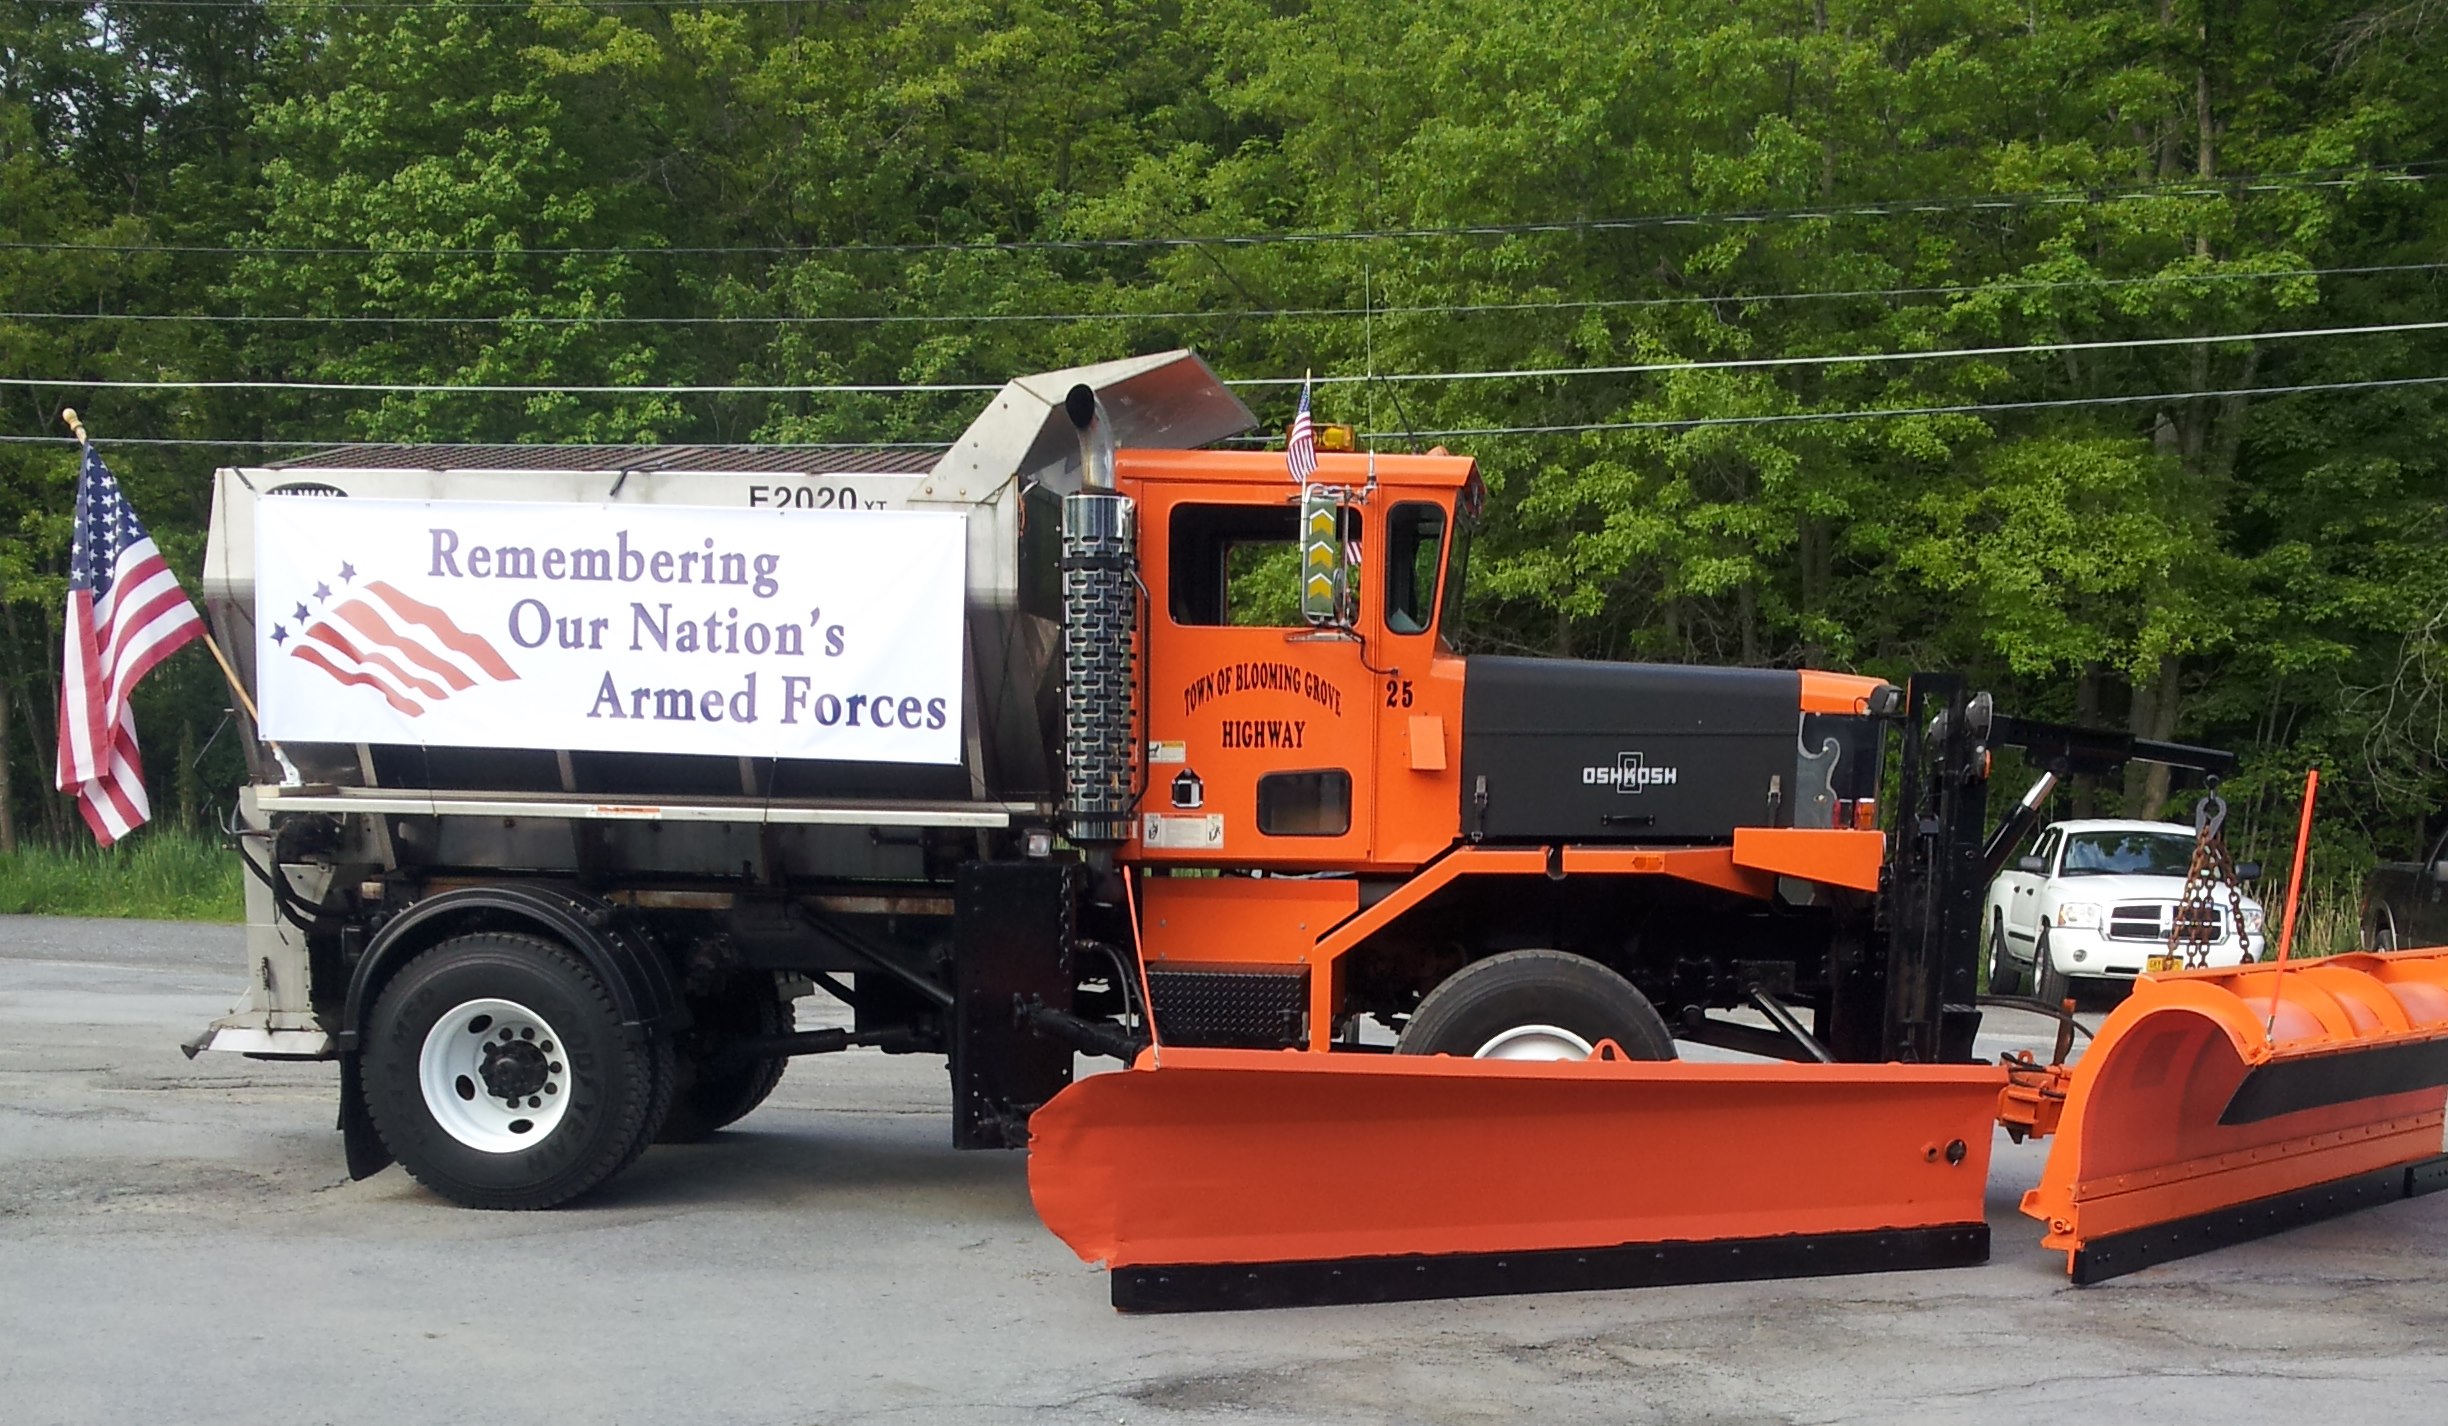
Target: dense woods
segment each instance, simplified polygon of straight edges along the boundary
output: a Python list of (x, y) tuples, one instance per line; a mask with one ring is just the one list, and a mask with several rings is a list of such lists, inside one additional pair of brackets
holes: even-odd
[[(2448, 166), (2448, 6), (2264, 0), (1308, 0), (878, 0), (874, 3), (307, 3), (9, 0), (0, 15), (0, 644), (7, 806), (16, 838), (83, 835), (49, 784), (71, 460), (56, 411), (77, 405), (182, 572), (197, 568), (211, 469), (336, 440), (817, 442), (948, 439), (978, 399), (965, 393), (713, 394), (296, 390), (295, 383), (648, 387), (996, 382), (1023, 371), (1187, 344), (1229, 378), (1330, 377), (1317, 406), (1385, 450), (1442, 444), (1480, 457), (1493, 495), (1470, 566), (1469, 646), (1597, 657), (1974, 672), (2011, 708), (2245, 749), (2238, 801), (2257, 853), (2290, 829), (2302, 768), (2325, 770), (2323, 869), (2337, 879), (2438, 829), (2448, 711)], [(200, 651), (172, 661), (138, 700), (151, 783), (164, 820), (200, 822), (238, 776), (218, 675)], [(2170, 806), (2164, 782), (2080, 789), (2086, 811)], [(28, 386), (30, 380), (220, 382), (213, 388)], [(1295, 388), (1243, 392), (1279, 432)]]

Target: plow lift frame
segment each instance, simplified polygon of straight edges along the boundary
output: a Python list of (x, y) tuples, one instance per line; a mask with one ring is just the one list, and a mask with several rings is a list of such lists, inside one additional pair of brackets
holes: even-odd
[[(1662, 1285), (1973, 1265), (1988, 1259), (1985, 1183), (1995, 1129), (2019, 1139), (2064, 1133), (2023, 1211), (2042, 1218), (2081, 1283), (2448, 1184), (2439, 1128), (2448, 1075), (2448, 952), (2349, 958), (2357, 965), (2145, 975), (2078, 1065), (1975, 1061), (1979, 896), (2064, 777), (2147, 760), (2214, 776), (2233, 769), (2229, 753), (2006, 717), (1954, 675), (1918, 675), (1876, 714), (1901, 724), (1901, 780), (1874, 930), (1886, 949), (1831, 968), (1832, 1020), (1880, 1006), (1879, 1063), (1834, 1063), (1804, 1034), (1781, 1065), (1629, 1061), (1605, 1043), (1590, 1061), (1543, 1063), (1165, 1047), (1160, 1029), (1129, 1070), (1079, 1081), (1032, 1117), (1031, 1188), (1042, 1219), (1084, 1258), (1109, 1265), (1114, 1306), (1127, 1311), (1209, 1310)], [(2204, 1052), (2224, 1045), (2242, 1083), (2171, 1097), (2118, 1044), (2162, 1041), (2174, 1013)], [(1995, 748), (2021, 747), (2044, 772), (1998, 827), (1984, 833)], [(2278, 1005), (2276, 1044), (2250, 1045), (2250, 996)], [(2101, 1068), (2129, 1071), (2103, 1091)]]

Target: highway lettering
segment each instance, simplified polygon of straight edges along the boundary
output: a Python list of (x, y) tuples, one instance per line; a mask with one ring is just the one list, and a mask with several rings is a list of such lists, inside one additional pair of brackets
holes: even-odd
[(1224, 720), (1219, 724), (1221, 746), (1228, 750), (1298, 750), (1304, 746), (1306, 720)]

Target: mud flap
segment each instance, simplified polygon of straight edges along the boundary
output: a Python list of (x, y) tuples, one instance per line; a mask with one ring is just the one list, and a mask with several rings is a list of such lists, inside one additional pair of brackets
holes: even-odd
[(2067, 1251), (2070, 1276), (2090, 1282), (2438, 1187), (2448, 1095), (2448, 949), (2382, 955), (2345, 955), (2314, 962), (2145, 977), (2106, 1021), (2073, 1071), (2056, 1139), (2039, 1185), (2024, 1197), (2023, 1212), (2045, 1223), (2044, 1246)]
[(1147, 1052), (1132, 1069), (1080, 1080), (1033, 1116), (1029, 1182), (1040, 1218), (1084, 1259), (1110, 1265), (1115, 1306), (1128, 1310), (1175, 1310), (1390, 1300), (1968, 1265), (1988, 1257), (1983, 1195), (2003, 1070), (1985, 1066), (1698, 1064), (1611, 1059), (1541, 1063), (1173, 1048)]
[(381, 1171), (394, 1161), (366, 1109), (361, 1077), (361, 1056), (354, 1052), (340, 1055), (341, 1075), (341, 1097), (337, 1127), (342, 1131), (345, 1162), (351, 1181), (363, 1180)]

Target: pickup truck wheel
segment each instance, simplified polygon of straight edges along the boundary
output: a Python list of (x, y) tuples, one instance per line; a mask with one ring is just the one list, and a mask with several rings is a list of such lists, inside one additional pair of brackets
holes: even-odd
[(1468, 965), (1429, 992), (1397, 1041), (1396, 1053), (1529, 1060), (1585, 1059), (1601, 1039), (1613, 1040), (1629, 1059), (1668, 1060), (1676, 1057), (1672, 1035), (1652, 1004), (1622, 976), (1589, 958), (1552, 950), (1524, 950), (1500, 954)]
[(456, 937), (421, 953), (386, 985), (369, 1016), (361, 1069), (367, 1109), (384, 1143), (411, 1176), (436, 1193), (469, 1207), (530, 1210), (553, 1206), (596, 1187), (628, 1165), (652, 1139), (669, 1105), (673, 1078), (669, 1046), (623, 1027), (616, 1002), (594, 972), (567, 947), (534, 936), (491, 932)]
[(1988, 993), (1995, 995), (2018, 995), (2022, 985), (2020, 969), (2009, 954), (2002, 912), (1996, 912), (1989, 930)]
[(2383, 952), (2394, 951), (2401, 948), (2399, 928), (2392, 908), (2386, 901), (2374, 903), (2367, 915), (2363, 939), (2366, 949)]
[(2070, 978), (2056, 967), (2051, 949), (2048, 926), (2043, 921), (2035, 948), (2033, 997), (2054, 1009), (2073, 995)]
[(771, 975), (735, 978), (721, 993), (693, 1005), (699, 1033), (676, 1053), (678, 1077), (670, 1109), (656, 1141), (662, 1143), (697, 1142), (747, 1115), (764, 1101), (778, 1085), (789, 1062), (787, 1057), (725, 1058), (726, 1042), (740, 1035), (786, 1034), (795, 1028), (795, 1007), (781, 996)]

